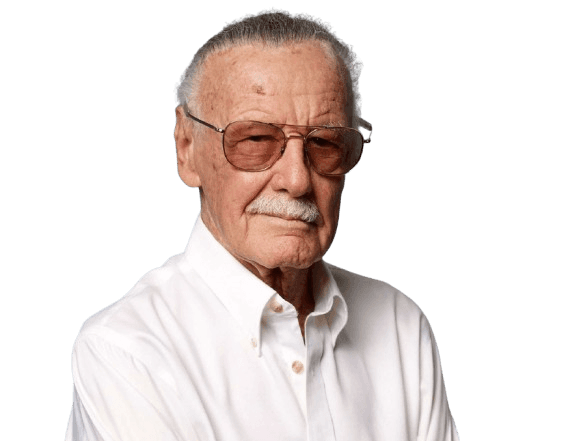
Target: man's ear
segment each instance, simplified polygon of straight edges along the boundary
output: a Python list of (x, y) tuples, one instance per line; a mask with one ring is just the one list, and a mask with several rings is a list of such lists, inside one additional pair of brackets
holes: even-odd
[(184, 183), (191, 187), (201, 187), (201, 182), (200, 177), (196, 168), (195, 159), (195, 145), (193, 124), (186, 120), (182, 106), (176, 107), (176, 124), (174, 134), (176, 145), (178, 173)]

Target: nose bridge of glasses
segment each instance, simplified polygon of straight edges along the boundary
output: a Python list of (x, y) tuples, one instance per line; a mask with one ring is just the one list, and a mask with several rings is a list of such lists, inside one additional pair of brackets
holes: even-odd
[(285, 136), (284, 144), (281, 148), (281, 157), (285, 152), (289, 142), (293, 140), (300, 140), (303, 154), (303, 161), (309, 162), (306, 150), (306, 142), (308, 134), (302, 134), (296, 131), (288, 135), (286, 133)]
[(303, 144), (306, 140), (306, 135), (298, 134), (292, 134), (288, 136), (286, 136), (286, 142), (293, 139), (299, 139), (303, 141)]

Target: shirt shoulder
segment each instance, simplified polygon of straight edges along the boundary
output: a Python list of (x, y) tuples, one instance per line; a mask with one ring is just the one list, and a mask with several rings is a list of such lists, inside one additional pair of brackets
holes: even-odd
[(395, 312), (397, 314), (414, 316), (417, 317), (422, 315), (422, 311), (414, 301), (397, 289), (385, 282), (360, 275), (332, 265), (328, 265), (329, 269), (346, 301), (350, 312), (354, 312), (360, 309), (366, 309), (369, 307), (378, 309), (383, 313)]
[(105, 341), (118, 348), (142, 359), (157, 347), (170, 344), (172, 328), (188, 311), (197, 307), (203, 290), (204, 283), (183, 259), (183, 255), (178, 255), (171, 258), (162, 266), (152, 270), (142, 277), (124, 297), (95, 314), (85, 321), (75, 341), (75, 348), (82, 343), (98, 341)]
[(381, 340), (386, 336), (394, 335), (415, 338), (419, 338), (423, 331), (428, 332), (429, 326), (427, 319), (420, 308), (414, 301), (397, 289), (382, 281), (369, 278), (328, 264), (332, 275), (338, 287), (344, 298), (348, 308), (348, 318), (347, 329), (350, 334), (357, 335), (365, 340), (369, 335), (374, 335)]
[(178, 262), (180, 255), (171, 257), (162, 266), (149, 271), (120, 299), (94, 314), (86, 320), (80, 332), (87, 332), (92, 328), (99, 326), (111, 326), (114, 321), (120, 319), (123, 311), (132, 308), (140, 307), (142, 303), (152, 300), (162, 294), (164, 285), (172, 278), (176, 276), (175, 266)]

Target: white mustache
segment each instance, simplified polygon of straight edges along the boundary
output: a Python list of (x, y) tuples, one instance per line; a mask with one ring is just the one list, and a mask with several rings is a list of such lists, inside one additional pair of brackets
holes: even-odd
[(261, 214), (279, 216), (296, 219), (311, 223), (315, 222), (320, 217), (320, 213), (315, 203), (306, 199), (290, 199), (282, 197), (273, 197), (259, 196), (246, 207), (246, 212), (252, 214)]

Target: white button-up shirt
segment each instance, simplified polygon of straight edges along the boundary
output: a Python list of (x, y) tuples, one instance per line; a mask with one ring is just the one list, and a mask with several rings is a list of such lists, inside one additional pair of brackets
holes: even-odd
[(213, 237), (199, 218), (184, 254), (171, 258), (165, 265), (145, 275), (124, 298), (90, 318), (83, 327), (75, 343), (73, 355), (74, 402), (65, 440), (72, 441), (262, 440), (359, 441), (458, 440), (447, 402), (436, 345), (426, 317), (410, 299), (383, 282), (368, 279), (320, 262), (312, 269), (316, 307), (306, 320), (304, 342), (294, 307), (240, 264)]

